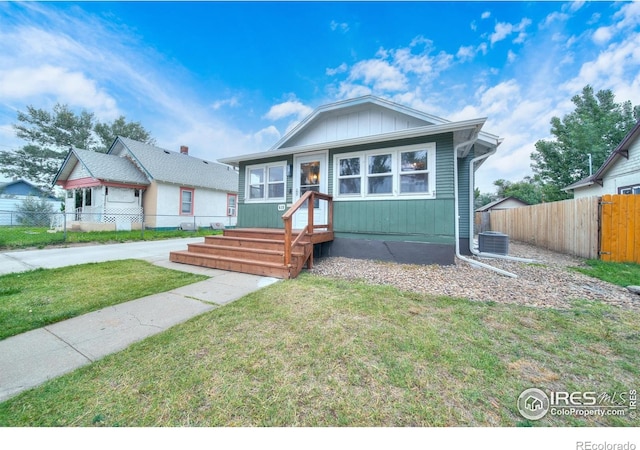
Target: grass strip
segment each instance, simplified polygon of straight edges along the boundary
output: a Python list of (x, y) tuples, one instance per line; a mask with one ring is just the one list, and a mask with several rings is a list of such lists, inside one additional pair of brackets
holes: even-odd
[(206, 276), (199, 275), (162, 268), (142, 260), (124, 260), (118, 261), (85, 264), (54, 269), (39, 269), (31, 271), (0, 276), (0, 339), (38, 328), (92, 311), (149, 295), (165, 291), (206, 279)]
[(221, 231), (202, 228), (197, 231), (167, 230), (145, 230), (143, 234), (141, 231), (97, 231), (89, 232), (67, 231), (66, 238), (63, 232), (52, 233), (46, 228), (20, 227), (13, 227), (1, 226), (0, 231), (0, 249), (41, 248), (53, 245), (62, 245), (78, 243), (118, 243), (136, 241), (145, 241), (203, 236), (221, 234)]
[(632, 285), (640, 285), (640, 264), (630, 263), (621, 263), (596, 260), (586, 260), (585, 263), (590, 267), (575, 267), (571, 269), (587, 275), (593, 277), (624, 287)]

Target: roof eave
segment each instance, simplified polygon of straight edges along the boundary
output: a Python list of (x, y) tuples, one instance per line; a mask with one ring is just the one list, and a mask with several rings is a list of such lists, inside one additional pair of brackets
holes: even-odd
[(453, 122), (437, 125), (430, 125), (386, 133), (336, 141), (299, 146), (289, 147), (233, 157), (219, 159), (218, 161), (222, 163), (237, 166), (241, 162), (263, 158), (267, 158), (292, 154), (305, 153), (322, 150), (340, 148), (360, 145), (377, 142), (386, 142), (401, 139), (423, 136), (427, 136), (477, 127), (485, 124), (486, 118), (478, 118), (457, 122)]

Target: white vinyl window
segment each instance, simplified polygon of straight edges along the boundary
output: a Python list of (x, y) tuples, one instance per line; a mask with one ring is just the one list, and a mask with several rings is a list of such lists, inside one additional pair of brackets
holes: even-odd
[(248, 166), (246, 169), (246, 181), (245, 200), (249, 202), (257, 202), (284, 201), (286, 196), (286, 162), (281, 162), (262, 165)]
[(435, 162), (436, 148), (435, 143), (423, 144), (362, 152), (336, 155), (334, 159), (335, 186), (336, 186), (334, 197), (338, 200), (343, 199), (407, 198), (435, 198)]
[(338, 158), (338, 189), (339, 195), (361, 195), (361, 179), (362, 175), (361, 170), (361, 157), (350, 157), (346, 158)]
[(393, 194), (393, 158), (391, 153), (384, 153), (386, 154), (370, 155), (367, 156), (367, 194), (371, 195), (380, 194)]
[(619, 194), (640, 194), (640, 185), (635, 185), (637, 186), (631, 186), (620, 188), (619, 189)]
[(400, 193), (425, 193), (429, 192), (428, 150), (416, 150), (410, 151), (400, 152)]

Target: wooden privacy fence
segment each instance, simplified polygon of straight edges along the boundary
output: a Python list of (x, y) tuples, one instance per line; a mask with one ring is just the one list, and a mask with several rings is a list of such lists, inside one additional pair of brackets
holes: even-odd
[(542, 204), (506, 210), (491, 210), (490, 221), (491, 230), (505, 233), (513, 240), (527, 243), (562, 253), (593, 259), (601, 259), (607, 261), (640, 263), (640, 195), (605, 195), (601, 197), (593, 197)]
[(505, 210), (491, 210), (490, 222), (491, 230), (507, 234), (511, 240), (523, 242), (562, 253), (593, 259), (598, 258), (599, 242), (598, 224), (599, 210), (598, 197), (587, 198), (561, 201)]
[(601, 235), (600, 256), (603, 261), (629, 262), (640, 263), (640, 195), (604, 195), (601, 200)]

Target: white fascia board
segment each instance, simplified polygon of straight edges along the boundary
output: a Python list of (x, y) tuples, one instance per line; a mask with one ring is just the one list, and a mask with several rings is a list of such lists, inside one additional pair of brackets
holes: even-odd
[(261, 152), (233, 157), (219, 159), (218, 162), (235, 166), (239, 166), (240, 162), (273, 157), (304, 153), (322, 150), (333, 149), (379, 142), (385, 142), (394, 140), (433, 135), (478, 127), (482, 127), (487, 118), (474, 119), (437, 125), (430, 125), (386, 133), (368, 136), (301, 146)]

